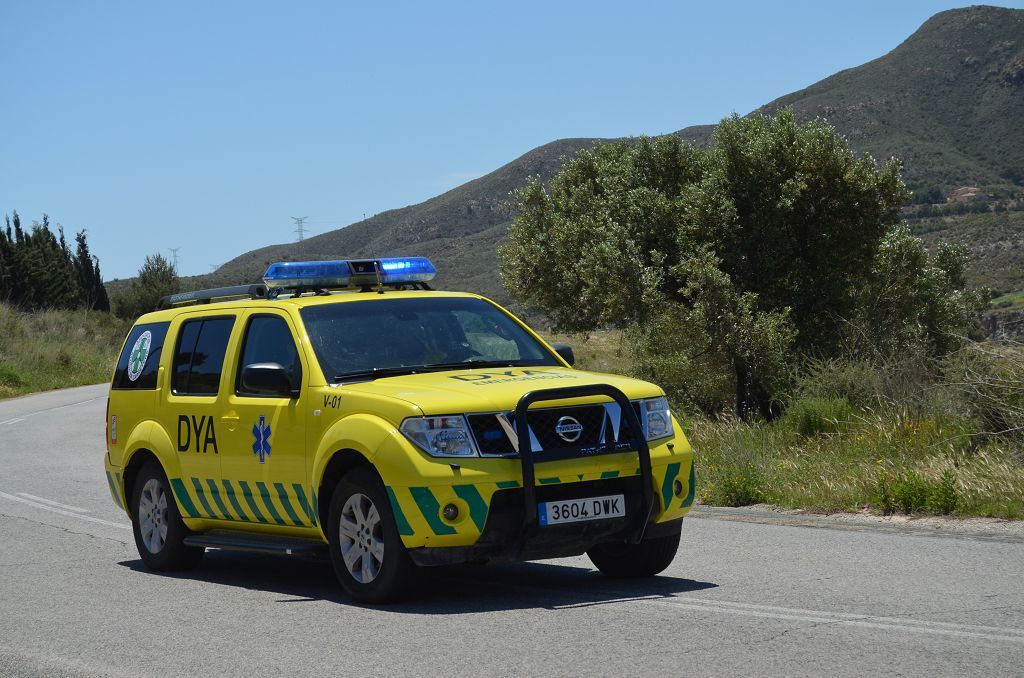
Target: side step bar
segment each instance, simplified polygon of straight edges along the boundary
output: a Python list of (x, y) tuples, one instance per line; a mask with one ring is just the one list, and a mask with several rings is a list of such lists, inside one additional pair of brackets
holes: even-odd
[(211, 548), (234, 551), (266, 554), (315, 557), (328, 555), (327, 544), (317, 540), (261, 535), (220, 530), (215, 530), (207, 533), (186, 536), (183, 541), (187, 546)]

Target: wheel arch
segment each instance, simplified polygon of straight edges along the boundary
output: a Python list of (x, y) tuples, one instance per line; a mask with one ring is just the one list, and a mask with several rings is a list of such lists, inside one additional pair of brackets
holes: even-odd
[(168, 479), (180, 471), (170, 438), (161, 426), (150, 420), (141, 423), (133, 429), (125, 447), (123, 479), (124, 491), (124, 504), (127, 514), (132, 516), (131, 503), (135, 479), (140, 469), (149, 461), (155, 461)]

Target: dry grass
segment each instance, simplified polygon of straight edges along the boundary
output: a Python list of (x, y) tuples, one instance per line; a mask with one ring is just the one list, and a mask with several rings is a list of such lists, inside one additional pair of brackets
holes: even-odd
[(0, 303), (0, 397), (7, 397), (29, 393), (101, 382), (109, 380), (118, 351), (128, 329), (127, 325), (110, 314), (91, 311), (50, 310), (33, 313), (23, 313)]

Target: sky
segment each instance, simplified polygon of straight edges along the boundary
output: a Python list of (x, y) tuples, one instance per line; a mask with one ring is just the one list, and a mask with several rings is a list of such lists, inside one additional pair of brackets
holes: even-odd
[(0, 213), (18, 212), (27, 224), (47, 214), (70, 234), (85, 228), (106, 280), (133, 276), (148, 254), (177, 252), (180, 275), (200, 274), (250, 249), (297, 239), (293, 217), (306, 216), (307, 237), (348, 225), (379, 212), (420, 202), (491, 171), (544, 143), (567, 137), (614, 137), (660, 134), (741, 114), (839, 71), (885, 55), (935, 13), (961, 4), (920, 0), (845, 2), (530, 2), (191, 2), (155, 3), (0, 0)]

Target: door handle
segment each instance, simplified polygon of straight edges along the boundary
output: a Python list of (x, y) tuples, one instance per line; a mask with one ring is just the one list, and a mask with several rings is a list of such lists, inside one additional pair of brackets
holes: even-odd
[(220, 417), (221, 422), (224, 424), (227, 429), (232, 431), (235, 430), (240, 419), (238, 415), (232, 412), (230, 412)]

